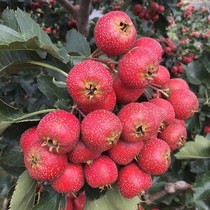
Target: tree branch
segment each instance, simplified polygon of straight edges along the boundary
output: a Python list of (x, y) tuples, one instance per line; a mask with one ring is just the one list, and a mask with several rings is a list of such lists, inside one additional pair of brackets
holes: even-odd
[(178, 181), (174, 183), (166, 183), (164, 190), (152, 194), (148, 194), (148, 193), (143, 196), (144, 200), (145, 203), (147, 204), (151, 204), (155, 201), (169, 194), (172, 194), (179, 193), (186, 190), (192, 189), (192, 185), (189, 184), (184, 181)]
[(91, 6), (91, 0), (80, 0), (80, 7), (78, 11), (77, 18), (77, 23), (78, 21), (77, 27), (79, 32), (82, 34), (87, 37), (89, 32), (89, 17)]

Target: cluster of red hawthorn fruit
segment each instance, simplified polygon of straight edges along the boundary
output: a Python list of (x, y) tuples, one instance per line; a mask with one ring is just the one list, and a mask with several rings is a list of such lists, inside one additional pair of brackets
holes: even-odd
[[(139, 195), (152, 186), (152, 175), (160, 175), (166, 172), (171, 162), (171, 151), (181, 148), (186, 141), (187, 135), (185, 124), (185, 120), (193, 116), (198, 109), (198, 100), (195, 94), (190, 90), (188, 84), (181, 78), (171, 78), (168, 70), (160, 64), (162, 57), (162, 49), (160, 44), (154, 39), (147, 37), (137, 38), (136, 29), (128, 15), (121, 11), (112, 11), (101, 17), (96, 24), (94, 31), (94, 37), (98, 49), (87, 59), (75, 65), (69, 72), (66, 80), (67, 90), (76, 105), (70, 110), (58, 110), (48, 113), (41, 119), (36, 127), (30, 128), (22, 134), (20, 141), (24, 156), (24, 163), (31, 177), (37, 180), (48, 182), (57, 192), (75, 194), (81, 190), (85, 182), (92, 188), (98, 188), (102, 190), (116, 183), (120, 193), (127, 199)], [(147, 87), (154, 91), (152, 97), (147, 96)], [(146, 95), (148, 100), (141, 100), (141, 95)], [(116, 63), (113, 59), (118, 60), (116, 69), (112, 69)], [(108, 57), (103, 57), (105, 53)]]
[(140, 4), (135, 4), (133, 8), (133, 13), (134, 15), (140, 17), (138, 18), (145, 19), (147, 21), (155, 21), (159, 19), (159, 15), (165, 11), (165, 7), (161, 5), (160, 5), (156, 2), (151, 2), (151, 4), (147, 7), (146, 8)]

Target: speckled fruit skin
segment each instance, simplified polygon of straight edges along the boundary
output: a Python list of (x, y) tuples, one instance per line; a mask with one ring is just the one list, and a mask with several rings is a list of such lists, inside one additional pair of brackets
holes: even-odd
[(122, 125), (120, 119), (113, 113), (109, 111), (100, 109), (92, 112), (87, 115), (83, 120), (81, 124), (81, 128), (82, 138), (87, 147), (101, 152), (105, 151), (109, 149), (115, 144), (116, 144), (121, 134), (122, 130)]
[(136, 30), (134, 25), (130, 18), (125, 12), (121, 11), (111, 11), (100, 18), (96, 24), (94, 31), (94, 36), (97, 47), (106, 54), (110, 56), (118, 56), (123, 54), (127, 52), (134, 44), (136, 40)]
[(67, 89), (70, 95), (76, 103), (82, 104), (89, 105), (95, 104), (104, 100), (105, 100), (108, 95), (112, 91), (112, 87), (113, 83), (112, 77), (108, 69), (101, 63), (96, 61), (90, 60), (86, 60), (82, 62), (81, 62), (73, 67), (68, 74), (66, 81), (67, 87)]
[(20, 140), (20, 144), (23, 154), (25, 151), (25, 150), (33, 144), (35, 143), (39, 143), (39, 141), (40, 143), (39, 138), (37, 134), (37, 128), (35, 127), (33, 127), (28, 129), (21, 135)]
[(138, 98), (143, 94), (144, 90), (145, 89), (136, 89), (130, 88), (124, 85), (119, 78), (120, 77), (116, 77), (113, 82), (113, 87), (115, 91), (117, 100), (118, 103), (123, 104), (128, 104), (128, 103), (137, 101)]
[(59, 153), (60, 154), (64, 154), (71, 151), (78, 140), (80, 135), (80, 123), (78, 119), (72, 114), (66, 111), (62, 110), (57, 110), (50, 113), (49, 113), (42, 118), (37, 126), (37, 131), (39, 138), (42, 143), (42, 146), (44, 146), (48, 147), (50, 151)]
[(161, 107), (164, 114), (164, 125), (168, 125), (170, 124), (174, 121), (175, 117), (175, 112), (173, 106), (172, 107), (171, 103), (164, 99), (160, 98), (155, 98), (151, 100), (150, 99), (150, 103), (155, 103), (153, 104), (157, 105), (160, 109)]
[(154, 139), (145, 143), (141, 151), (140, 152), (138, 159), (138, 165), (139, 165), (141, 169), (150, 174), (156, 175), (160, 175), (165, 173), (169, 166), (171, 162), (170, 155), (170, 148), (168, 144), (164, 141), (160, 139)]
[(153, 116), (151, 111), (149, 110), (150, 109), (141, 103), (135, 102), (134, 103), (130, 103), (126, 105), (122, 108), (118, 114), (118, 116), (121, 121), (123, 126), (123, 130), (121, 136), (122, 140), (126, 141), (127, 142), (137, 142), (146, 141), (150, 139), (150, 137), (157, 133), (159, 127), (157, 125), (155, 116)]
[(82, 140), (79, 140), (73, 150), (69, 153), (68, 154), (68, 158), (70, 162), (75, 163), (85, 163), (90, 162), (97, 158), (101, 155), (101, 152), (95, 151), (97, 150), (92, 150), (86, 146)]
[(135, 45), (136, 46), (140, 47), (141, 48), (146, 48), (152, 50), (158, 57), (160, 63), (162, 57), (163, 51), (163, 50), (159, 42), (156, 40), (152, 38), (148, 37), (142, 37), (138, 39), (137, 38)]
[(153, 83), (161, 86), (165, 83), (169, 81), (170, 79), (170, 74), (167, 68), (161, 65), (159, 65), (159, 69), (157, 74), (155, 78), (154, 79)]
[(151, 176), (140, 169), (137, 164), (133, 163), (131, 163), (121, 168), (119, 172), (117, 183), (118, 188), (120, 192), (124, 197), (129, 199), (135, 197), (133, 196), (141, 195), (146, 190), (150, 188), (152, 184), (152, 180)]
[(175, 121), (163, 129), (161, 133), (159, 133), (158, 137), (163, 140), (169, 145), (171, 150), (175, 150), (181, 148), (186, 142), (187, 136), (187, 132), (185, 126), (181, 125), (182, 124), (176, 123)]
[(143, 146), (143, 142), (131, 143), (126, 142), (121, 140), (119, 140), (116, 145), (115, 145), (109, 150), (108, 151), (109, 156), (110, 156), (115, 163), (121, 165), (125, 165), (131, 162), (140, 152)]
[(167, 82), (162, 85), (161, 89), (165, 91), (166, 93), (170, 95), (170, 92), (174, 90), (183, 89), (189, 89), (189, 87), (187, 83), (184, 79), (180, 78), (173, 78), (171, 79)]
[(142, 89), (147, 87), (151, 85), (158, 71), (159, 66), (159, 62), (156, 55), (151, 51), (147, 49), (142, 49), (138, 47), (136, 47), (131, 50), (122, 57), (119, 62), (118, 69), (118, 75), (121, 81), (127, 86), (131, 88), (135, 88)]
[(105, 189), (103, 188), (112, 184), (117, 180), (118, 174), (118, 170), (116, 165), (112, 160), (111, 158), (105, 155), (101, 155), (101, 156), (93, 161), (94, 162), (90, 164), (86, 164), (84, 168), (85, 176), (87, 182), (92, 188), (96, 188)]
[(77, 103), (77, 107), (86, 115), (89, 113), (94, 111), (98, 109), (104, 109), (109, 111), (113, 111), (114, 107), (115, 109), (116, 101), (116, 95), (114, 89), (113, 89), (110, 94), (108, 94), (106, 98), (102, 101), (99, 103), (88, 105), (80, 103)]
[(60, 193), (68, 193), (72, 192), (75, 193), (79, 191), (82, 187), (84, 184), (84, 173), (83, 168), (81, 164), (68, 163), (65, 168), (63, 173), (58, 177), (55, 179), (51, 181), (51, 185), (54, 190)]
[(175, 90), (171, 91), (171, 92), (168, 99), (167, 100), (171, 103), (173, 107), (175, 112), (175, 116), (177, 119), (184, 120), (191, 118), (198, 110), (199, 107), (199, 103), (197, 97), (191, 90), (187, 89), (181, 89), (179, 90)]
[(64, 171), (65, 167), (67, 164), (67, 156), (66, 154), (62, 155), (54, 153), (49, 152), (46, 148), (41, 147), (39, 143), (34, 143), (28, 148), (27, 149), (24, 154), (24, 163), (31, 177), (37, 180), (44, 181), (49, 181), (56, 178), (57, 177)]

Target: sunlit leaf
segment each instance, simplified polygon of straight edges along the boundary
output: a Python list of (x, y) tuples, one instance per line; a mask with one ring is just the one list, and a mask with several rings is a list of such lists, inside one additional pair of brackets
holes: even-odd
[(180, 150), (180, 151), (175, 154), (175, 157), (179, 159), (203, 159), (210, 158), (210, 141), (204, 137), (199, 135), (197, 135), (194, 141), (190, 141), (185, 144)]
[(30, 210), (32, 209), (34, 204), (35, 194), (36, 181), (32, 179), (29, 175), (27, 171), (24, 171), (19, 178), (16, 185), (14, 193), (13, 193), (10, 205), (10, 210), (15, 210), (19, 209), (24, 210)]

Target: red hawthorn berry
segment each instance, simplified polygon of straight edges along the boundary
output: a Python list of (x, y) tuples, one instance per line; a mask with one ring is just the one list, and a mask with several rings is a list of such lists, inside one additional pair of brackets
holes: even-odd
[(92, 112), (87, 115), (83, 120), (81, 124), (81, 128), (82, 138), (87, 147), (88, 147), (94, 150), (101, 152), (105, 151), (111, 148), (118, 141), (122, 131), (122, 125), (120, 119), (113, 113), (109, 111), (100, 109)]
[(123, 84), (119, 78), (120, 77), (116, 77), (113, 82), (113, 87), (115, 91), (117, 100), (118, 103), (123, 104), (128, 104), (128, 103), (137, 101), (138, 98), (144, 93), (144, 89), (135, 89), (128, 87)]
[(159, 65), (159, 67), (156, 77), (154, 79), (153, 83), (161, 86), (162, 85), (167, 82), (168, 82), (170, 78), (170, 74), (167, 68), (161, 65)]
[(113, 90), (112, 85), (113, 85), (113, 81), (108, 69), (101, 63), (96, 61), (90, 60), (87, 60), (75, 65), (70, 71), (67, 77), (66, 84), (70, 95), (76, 103), (89, 105), (96, 104), (106, 99), (106, 98), (111, 92)]
[(86, 146), (82, 140), (79, 140), (73, 150), (69, 153), (68, 154), (69, 161), (73, 163), (87, 163), (91, 162), (95, 159), (99, 157), (101, 154), (102, 153), (94, 150), (92, 150)]
[(154, 55), (153, 52), (146, 48), (136, 47), (127, 53), (120, 59), (118, 67), (118, 75), (121, 81), (127, 86), (131, 88), (142, 89), (147, 87), (151, 85), (158, 71), (159, 63), (159, 62), (155, 53)]
[(23, 154), (26, 150), (28, 148), (34, 143), (39, 143), (39, 141), (40, 143), (39, 138), (37, 134), (37, 128), (35, 127), (33, 127), (28, 129), (21, 135), (20, 140), (20, 145), (23, 152)]
[(160, 118), (158, 118), (154, 115), (153, 111), (150, 111), (150, 108), (143, 104), (142, 103), (134, 102), (135, 103), (130, 103), (126, 105), (122, 108), (118, 114), (118, 116), (122, 123), (123, 127), (122, 133), (121, 136), (122, 140), (126, 141), (127, 142), (140, 142), (149, 140), (153, 135), (157, 134), (158, 129), (160, 125)]
[(206, 125), (204, 128), (204, 134), (206, 134), (210, 133), (210, 125)]
[(135, 4), (133, 8), (133, 14), (137, 16), (138, 16), (139, 12), (141, 11), (142, 7), (140, 4)]
[(168, 168), (171, 162), (170, 153), (170, 152), (171, 151), (169, 146), (165, 141), (156, 138), (149, 141), (145, 142), (143, 147), (139, 154), (138, 159), (138, 165), (139, 165), (141, 169), (150, 174), (159, 175), (164, 174)]
[(135, 44), (135, 46), (137, 46), (141, 48), (145, 48), (150, 50), (151, 51), (155, 54), (156, 54), (157, 57), (159, 62), (162, 60), (162, 56), (163, 52), (162, 46), (160, 44), (156, 39), (149, 37), (142, 37), (138, 39), (137, 40)]
[(140, 12), (138, 14), (139, 18), (144, 18), (144, 17), (146, 13), (146, 9), (144, 8), (142, 8)]
[(149, 101), (149, 102), (153, 103), (158, 106), (158, 107), (162, 109), (162, 111), (164, 114), (164, 125), (168, 125), (170, 124), (174, 121), (175, 117), (175, 112), (173, 107), (167, 100), (160, 98), (156, 98)]
[(118, 56), (124, 54), (132, 48), (135, 42), (136, 38), (136, 30), (134, 25), (130, 18), (125, 12), (121, 11), (111, 11), (100, 18), (96, 24), (94, 31), (94, 36), (96, 44), (99, 49), (105, 53), (110, 56)]
[(171, 103), (173, 107), (175, 112), (175, 116), (177, 119), (184, 120), (191, 118), (198, 110), (199, 106), (199, 103), (197, 97), (191, 90), (187, 89), (178, 89), (180, 90), (175, 90), (171, 91), (169, 96), (167, 100)]
[(157, 11), (159, 8), (159, 4), (155, 2), (153, 2), (150, 4), (150, 8), (155, 11)]
[(185, 126), (182, 125), (178, 123), (174, 122), (173, 122), (162, 130), (161, 133), (159, 133), (158, 137), (166, 142), (169, 146), (171, 150), (175, 150), (180, 148), (185, 144), (187, 137), (187, 132)]
[(57, 177), (63, 172), (67, 163), (67, 156), (66, 154), (62, 155), (54, 153), (49, 152), (46, 148), (42, 147), (38, 143), (34, 143), (28, 148), (27, 149), (24, 154), (24, 163), (26, 167), (30, 176), (34, 179), (42, 181), (49, 181), (56, 178)]
[(49, 148), (49, 151), (56, 152), (60, 154), (64, 154), (71, 151), (75, 145), (79, 138), (80, 134), (80, 123), (78, 119), (72, 114), (66, 111), (62, 110), (56, 110), (44, 116), (40, 121), (37, 127), (37, 131), (40, 141), (41, 143), (42, 141), (42, 146), (45, 146)]
[(116, 103), (116, 95), (114, 89), (113, 89), (109, 95), (102, 101), (99, 103), (88, 105), (80, 103), (77, 103), (77, 107), (86, 115), (89, 113), (94, 111), (98, 109), (102, 109), (110, 111), (113, 111), (115, 107)]
[(146, 173), (139, 168), (136, 163), (131, 163), (127, 165), (122, 167), (119, 171), (118, 179), (117, 182), (117, 186), (119, 190), (119, 191), (124, 197), (129, 199), (141, 194), (145, 192), (144, 191), (149, 189), (151, 187), (152, 183), (152, 179), (150, 174)]
[(108, 151), (109, 156), (110, 156), (115, 163), (121, 165), (126, 165), (132, 161), (140, 152), (143, 146), (143, 142), (131, 143), (126, 142), (121, 140), (119, 140), (116, 145), (115, 145), (110, 149)]
[(87, 183), (93, 188), (98, 188), (102, 190), (106, 187), (108, 187), (114, 183), (117, 179), (118, 175), (118, 170), (116, 165), (112, 160), (111, 158), (105, 155), (101, 155), (101, 156), (93, 161), (94, 162), (90, 164), (86, 164), (84, 168), (85, 176)]
[(83, 192), (79, 193), (79, 194), (73, 201), (73, 205), (75, 210), (83, 210), (84, 208), (85, 203), (86, 199), (86, 195), (84, 190)]
[(189, 87), (187, 83), (184, 79), (178, 78), (173, 78), (169, 80), (165, 83), (163, 84), (162, 85), (161, 89), (165, 92), (170, 95), (170, 94), (173, 90), (184, 89), (189, 89)]
[(158, 9), (158, 12), (161, 13), (165, 11), (165, 7), (161, 5), (160, 5)]
[(54, 190), (60, 193), (75, 193), (79, 191), (82, 187), (84, 184), (84, 173), (83, 168), (81, 164), (68, 163), (65, 168), (62, 174), (55, 179), (51, 181), (51, 185)]

